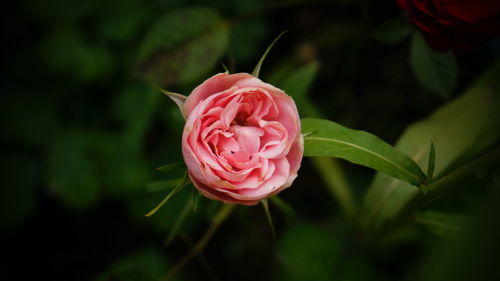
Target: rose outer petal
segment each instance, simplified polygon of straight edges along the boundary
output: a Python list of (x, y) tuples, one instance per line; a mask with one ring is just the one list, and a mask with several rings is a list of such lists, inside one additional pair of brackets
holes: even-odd
[(212, 95), (219, 93), (228, 89), (232, 87), (237, 81), (254, 77), (247, 73), (237, 73), (233, 74), (223, 73), (219, 73), (206, 80), (192, 91), (188, 97), (184, 104), (184, 110), (185, 116), (189, 116), (192, 110), (203, 100)]
[[(189, 170), (189, 175), (196, 188), (206, 197), (229, 203), (252, 205), (267, 197), (273, 195), (290, 186), (297, 175), (303, 153), (303, 142), (300, 133), (300, 122), (295, 104), (292, 99), (281, 90), (246, 73), (234, 74), (230, 75), (224, 73), (213, 76), (196, 88), (188, 98), (184, 107), (187, 118), (183, 134), (182, 146), (184, 158)], [(277, 150), (271, 154), (261, 153), (262, 147), (271, 147), (268, 145), (280, 145), (273, 148)], [(266, 133), (266, 124), (275, 124), (267, 129), (268, 136), (262, 139)]]

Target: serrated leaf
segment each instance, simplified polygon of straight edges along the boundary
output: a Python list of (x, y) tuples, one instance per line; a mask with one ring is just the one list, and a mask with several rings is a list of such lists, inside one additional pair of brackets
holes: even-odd
[[(500, 77), (500, 63), (497, 62), (494, 66), (468, 89), (465, 94), (439, 109), (428, 118), (409, 126), (397, 142), (396, 147), (411, 157), (421, 167), (429, 166), (427, 154), (429, 141), (432, 140), (437, 152), (433, 177), (435, 182), (479, 155), (494, 144), (500, 139), (500, 99), (497, 94), (493, 92), (493, 83), (499, 83), (497, 77)], [(365, 219), (366, 227), (376, 229), (398, 218), (404, 210), (418, 198), (419, 190), (405, 182), (378, 173), (365, 196)]]
[(372, 34), (373, 38), (385, 44), (392, 44), (397, 43), (405, 39), (411, 34), (412, 28), (407, 19), (405, 18), (398, 18), (396, 19), (392, 19), (383, 23), (377, 27), (375, 29)]
[(218, 61), (226, 49), (229, 41), (229, 25), (213, 10), (206, 8), (187, 8), (170, 12), (161, 17), (146, 35), (138, 54), (138, 65), (139, 73), (150, 81), (163, 85), (183, 84), (195, 80), (210, 70)]
[(363, 165), (418, 186), (425, 183), (425, 176), (416, 163), (407, 156), (394, 148), (376, 136), (366, 132), (347, 128), (328, 120), (310, 118), (306, 118), (302, 120), (302, 129), (304, 133), (310, 132), (313, 133), (305, 138), (304, 151), (304, 156), (325, 156), (342, 158), (356, 164)]
[(253, 76), (258, 77), (259, 77), (261, 67), (270, 50), (271, 50), (274, 45), (284, 33), (288, 32), (286, 31), (284, 31), (278, 35), (268, 47), (258, 62), (252, 73)]
[(410, 53), (410, 62), (417, 79), (427, 89), (437, 96), (445, 99), (450, 97), (454, 89), (455, 89), (458, 78), (458, 65), (455, 56), (451, 51), (448, 53), (441, 53), (436, 51), (429, 47), (422, 36), (417, 32), (415, 32), (412, 41)]

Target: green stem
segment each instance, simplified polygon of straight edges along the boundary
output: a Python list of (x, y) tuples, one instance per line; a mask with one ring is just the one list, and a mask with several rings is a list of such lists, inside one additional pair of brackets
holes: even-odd
[(497, 146), (486, 152), (481, 156), (458, 169), (446, 176), (434, 182), (434, 183), (427, 187), (428, 191), (425, 195), (421, 192), (417, 194), (407, 208), (403, 209), (398, 217), (401, 219), (414, 212), (426, 206), (438, 198), (459, 188), (466, 182), (474, 177), (478, 173), (484, 173), (493, 168), (497, 167), (498, 162), (500, 159), (500, 145)]
[(165, 245), (169, 245), (173, 240), (177, 234), (179, 230), (182, 223), (189, 213), (192, 207), (193, 201), (194, 200), (190, 198), (186, 203), (180, 214), (174, 224), (168, 236), (165, 240), (164, 243)]
[(312, 160), (317, 170), (323, 179), (324, 182), (339, 204), (343, 213), (350, 219), (354, 219), (357, 212), (353, 197), (351, 191), (349, 187), (343, 171), (337, 160), (333, 158), (325, 157), (313, 157)]
[[(357, 213), (357, 208), (349, 185), (343, 170), (337, 159), (329, 157), (311, 157), (312, 161), (327, 187), (335, 199), (337, 200), (344, 215), (350, 219), (355, 220)], [(304, 114), (309, 117), (322, 118), (323, 114), (314, 104), (311, 100), (306, 98), (304, 101)]]
[(191, 251), (180, 260), (175, 265), (161, 280), (163, 281), (170, 280), (179, 272), (195, 257), (200, 253), (201, 253), (213, 236), (222, 223), (229, 216), (236, 206), (235, 204), (224, 204), (218, 212), (212, 221), (209, 227), (204, 234), (196, 244)]
[[(204, 256), (202, 252), (197, 255), (197, 258), (199, 262), (204, 269), (206, 274), (205, 276), (208, 276), (208, 279), (212, 281), (219, 281), (219, 279), (214, 271)], [(180, 236), (181, 239), (187, 247), (192, 248), (194, 247), (194, 243), (186, 236)]]

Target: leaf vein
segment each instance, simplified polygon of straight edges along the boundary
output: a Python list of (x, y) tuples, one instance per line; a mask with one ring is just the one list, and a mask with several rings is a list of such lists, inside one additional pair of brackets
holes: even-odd
[(413, 178), (417, 182), (419, 182), (420, 178), (409, 171), (403, 167), (387, 158), (375, 152), (358, 145), (344, 141), (340, 140), (327, 138), (317, 137), (307, 137), (306, 140), (313, 140), (330, 142), (334, 142), (342, 144), (353, 147), (360, 150), (364, 151), (374, 156), (379, 158), (401, 171)]

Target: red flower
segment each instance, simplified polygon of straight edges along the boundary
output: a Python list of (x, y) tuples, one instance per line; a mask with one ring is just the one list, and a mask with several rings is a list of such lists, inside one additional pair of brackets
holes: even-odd
[(500, 0), (397, 0), (401, 9), (406, 10), (412, 23), (420, 30), (430, 46), (436, 50), (443, 52), (447, 52), (450, 48), (457, 52), (461, 52), (474, 46), (485, 40), (493, 37), (500, 36)]

